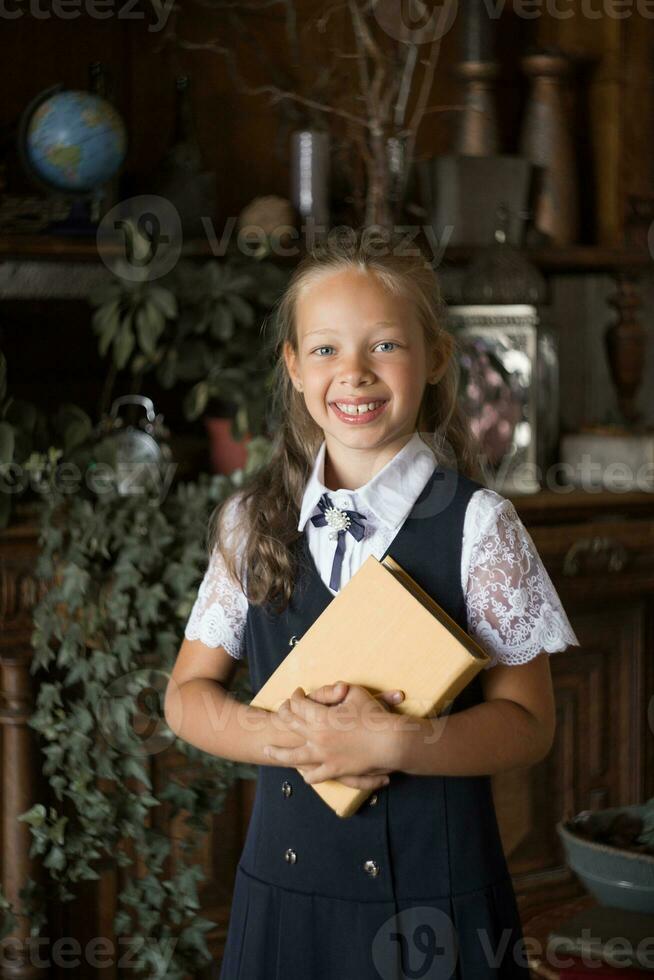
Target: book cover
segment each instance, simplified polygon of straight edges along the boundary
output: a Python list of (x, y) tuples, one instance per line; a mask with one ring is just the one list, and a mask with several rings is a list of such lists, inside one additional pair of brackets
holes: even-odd
[[(488, 662), (490, 656), (415, 581), (389, 554), (380, 562), (371, 555), (332, 600), (324, 611), (295, 645), (251, 701), (251, 705), (273, 711), (300, 686), (306, 694), (326, 684), (341, 680), (366, 687), (373, 695), (396, 688), (403, 689), (405, 697), (401, 704), (388, 710), (417, 717), (426, 717), (441, 713)], [(350, 787), (338, 780), (326, 780), (311, 786), (338, 816), (346, 817), (356, 812), (371, 791)]]

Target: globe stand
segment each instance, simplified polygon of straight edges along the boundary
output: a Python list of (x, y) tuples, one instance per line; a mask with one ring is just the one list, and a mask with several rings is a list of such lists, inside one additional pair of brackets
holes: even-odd
[(68, 236), (95, 237), (98, 229), (98, 222), (91, 219), (92, 196), (85, 196), (73, 200), (68, 217), (62, 221), (52, 222), (45, 228), (43, 233)]

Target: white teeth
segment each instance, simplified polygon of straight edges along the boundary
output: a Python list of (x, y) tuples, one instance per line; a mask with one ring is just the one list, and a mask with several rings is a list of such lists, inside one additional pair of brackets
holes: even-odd
[(336, 402), (337, 407), (344, 413), (353, 415), (362, 414), (368, 411), (371, 411), (384, 403), (380, 401), (377, 402), (373, 402), (357, 406), (349, 404), (341, 404)]

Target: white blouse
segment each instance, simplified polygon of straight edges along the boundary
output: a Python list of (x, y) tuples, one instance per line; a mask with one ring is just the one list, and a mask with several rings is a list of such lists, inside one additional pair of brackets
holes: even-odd
[[(553, 653), (579, 643), (530, 535), (519, 518), (512, 502), (492, 489), (481, 488), (472, 494), (465, 512), (460, 573), (468, 620), (468, 631), (492, 658), (485, 670), (500, 662), (508, 665), (525, 663), (542, 652)], [(341, 589), (371, 553), (380, 560), (401, 527), (434, 469), (437, 459), (417, 432), (409, 441), (367, 484), (356, 490), (329, 490), (323, 483), (326, 442), (320, 448), (303, 497), (298, 528), (307, 535), (309, 549), (325, 585), (328, 589), (336, 543), (329, 540), (328, 527), (315, 527), (309, 517), (320, 513), (316, 506), (323, 492), (327, 492), (335, 506), (356, 510), (366, 516), (364, 537), (358, 542), (346, 532), (340, 585)], [(232, 657), (241, 659), (248, 601), (240, 587), (227, 573), (220, 548), (214, 548), (185, 629), (186, 639), (199, 639), (209, 647), (223, 646)], [(226, 506), (226, 525), (230, 544), (235, 546), (239, 556), (243, 547), (230, 535), (235, 526), (239, 496), (237, 492)]]

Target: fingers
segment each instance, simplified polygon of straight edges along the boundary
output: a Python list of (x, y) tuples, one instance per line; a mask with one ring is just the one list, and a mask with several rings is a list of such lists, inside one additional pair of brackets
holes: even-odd
[(317, 761), (313, 757), (305, 742), (303, 745), (292, 748), (288, 747), (272, 745), (265, 745), (262, 750), (265, 758), (271, 760), (272, 764), (275, 764), (284, 766), (317, 765)]
[(349, 685), (341, 681), (323, 686), (310, 693), (310, 698), (324, 704), (329, 704), (340, 701), (345, 697)]
[(287, 727), (296, 730), (300, 728), (300, 720), (293, 711), (291, 707), (288, 699), (281, 703), (277, 710), (277, 715)]
[(302, 776), (306, 783), (308, 781), (308, 777), (313, 773), (319, 768), (318, 764), (314, 765), (306, 765), (300, 766), (298, 765), (295, 767)]
[[(309, 693), (308, 697), (323, 704), (331, 704), (339, 702), (345, 698), (350, 687), (349, 683), (342, 681), (338, 681), (332, 684), (324, 685)], [(379, 699), (390, 705), (401, 703), (404, 698), (404, 692), (399, 690), (391, 690), (379, 693)]]
[(388, 776), (341, 776), (339, 781), (350, 787), (361, 789), (368, 789), (372, 790), (380, 788), (387, 785), (390, 781)]
[(337, 775), (330, 773), (328, 767), (321, 765), (305, 766), (301, 771), (306, 783), (311, 784), (322, 782), (328, 780), (335, 780), (353, 788), (369, 790), (374, 790), (389, 784), (390, 780), (388, 773), (359, 775)]
[(318, 764), (295, 765), (306, 783), (310, 785), (331, 778), (353, 788), (369, 790), (375, 790), (389, 784), (390, 778), (386, 772), (372, 775), (344, 775), (336, 777), (330, 777), (324, 773), (324, 767)]

